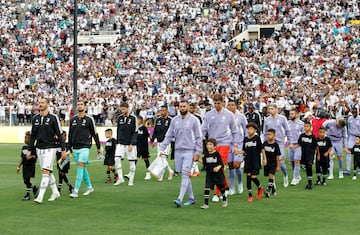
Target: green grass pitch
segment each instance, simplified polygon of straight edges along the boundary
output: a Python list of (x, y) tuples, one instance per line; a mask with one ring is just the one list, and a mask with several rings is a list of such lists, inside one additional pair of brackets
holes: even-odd
[[(137, 166), (135, 182), (135, 186), (130, 187), (125, 184), (116, 187), (111, 184), (105, 184), (105, 169), (101, 161), (93, 161), (88, 168), (95, 192), (89, 196), (81, 196), (85, 189), (84, 182), (80, 189), (79, 198), (75, 199), (68, 197), (67, 186), (63, 186), (63, 195), (54, 202), (46, 201), (50, 194), (50, 189), (48, 189), (42, 205), (37, 205), (30, 201), (20, 201), (25, 192), (22, 176), (15, 173), (21, 147), (21, 144), (0, 144), (0, 234), (103, 234), (215, 234), (342, 234), (351, 233), (356, 234), (360, 229), (359, 222), (360, 199), (360, 180), (354, 182), (349, 175), (341, 180), (337, 178), (328, 182), (328, 186), (317, 186), (311, 191), (305, 190), (306, 181), (305, 172), (300, 171), (303, 179), (297, 187), (282, 188), (282, 173), (277, 173), (277, 181), (278, 195), (272, 198), (255, 201), (250, 204), (246, 202), (247, 196), (245, 183), (243, 195), (229, 196), (229, 206), (223, 209), (219, 203), (210, 203), (209, 210), (201, 210), (200, 206), (203, 202), (204, 172), (200, 177), (192, 178), (193, 187), (197, 201), (196, 205), (188, 207), (176, 208), (172, 201), (177, 197), (180, 183), (180, 177), (176, 177), (170, 182), (165, 177), (163, 182), (149, 181), (144, 181), (145, 171), (144, 161), (140, 160)], [(76, 171), (75, 165), (71, 165), (69, 178), (74, 184)], [(31, 179), (33, 183), (40, 184), (40, 170), (37, 166), (36, 179)], [(128, 170), (128, 162), (124, 159), (123, 164), (125, 174)], [(267, 186), (267, 180), (261, 176), (260, 180), (263, 186)], [(96, 159), (96, 154), (93, 147), (91, 157), (92, 161)], [(289, 175), (291, 180), (292, 170), (288, 166)], [(57, 180), (57, 169), (55, 175)]]

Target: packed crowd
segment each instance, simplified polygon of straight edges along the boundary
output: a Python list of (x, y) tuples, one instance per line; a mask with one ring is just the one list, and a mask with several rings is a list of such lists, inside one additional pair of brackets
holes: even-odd
[[(258, 111), (270, 103), (275, 103), (286, 113), (296, 104), (304, 114), (309, 109), (320, 108), (330, 112), (336, 117), (346, 116), (350, 106), (359, 107), (360, 49), (359, 26), (350, 24), (348, 19), (360, 19), (359, 2), (355, 0), (337, 1), (311, 0), (251, 1), (210, 0), (188, 1), (160, 0), (98, 0), (94, 1), (78, 1), (79, 23), (79, 32), (109, 30), (121, 35), (120, 39), (114, 47), (106, 45), (80, 45), (78, 52), (78, 95), (89, 101), (89, 114), (94, 116), (98, 124), (112, 125), (112, 117), (122, 100), (127, 100), (147, 119), (157, 113), (160, 105), (167, 104), (171, 113), (176, 114), (176, 104), (183, 98), (204, 107), (211, 101), (207, 98), (218, 92), (226, 98), (236, 98), (245, 112), (249, 103), (253, 103)], [(40, 0), (36, 1), (1, 1), (1, 52), (0, 119), (2, 125), (8, 124), (5, 119), (12, 120), (12, 125), (24, 125), (38, 110), (35, 105), (40, 97), (45, 95), (52, 100), (52, 112), (58, 114), (66, 125), (72, 114), (72, 80), (73, 58), (72, 49), (73, 1)], [(281, 30), (275, 32), (272, 37), (232, 44), (230, 40), (246, 29), (248, 24), (282, 24)]]

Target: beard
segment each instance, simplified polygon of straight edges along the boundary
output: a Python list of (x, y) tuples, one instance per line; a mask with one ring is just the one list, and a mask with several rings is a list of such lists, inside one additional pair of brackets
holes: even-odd
[(290, 120), (294, 121), (296, 118), (297, 117), (289, 117)]
[(180, 111), (180, 114), (184, 116), (185, 115), (188, 113), (188, 110), (184, 111)]

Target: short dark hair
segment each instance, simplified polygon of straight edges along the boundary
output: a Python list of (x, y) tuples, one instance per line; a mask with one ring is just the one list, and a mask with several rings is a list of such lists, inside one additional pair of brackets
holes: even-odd
[(215, 94), (213, 97), (213, 101), (219, 101), (223, 102), (223, 100), (224, 100), (222, 95), (220, 94)]
[(163, 108), (168, 109), (167, 105), (161, 105), (160, 109), (161, 108)]
[(144, 120), (142, 116), (139, 115), (138, 117), (137, 115), (137, 119), (141, 121), (142, 123), (143, 121)]
[(120, 104), (120, 108), (121, 107), (129, 108), (129, 104), (125, 102), (123, 102)]
[(197, 104), (195, 103), (190, 103), (189, 106), (196, 108)]
[(215, 146), (217, 145), (217, 141), (215, 139), (211, 138), (207, 140), (206, 140), (205, 144), (210, 143), (208, 142), (213, 143), (214, 147)]
[(104, 131), (106, 132), (111, 132), (112, 134), (112, 130), (113, 129), (109, 128)]
[(345, 127), (346, 124), (344, 120), (343, 119), (339, 119), (341, 120), (338, 120), (338, 122), (341, 128)]
[(319, 131), (322, 130), (326, 131), (327, 129), (325, 127), (321, 126), (319, 129)]
[(311, 122), (307, 121), (306, 122), (305, 120), (304, 125), (308, 125), (312, 126)]
[(258, 130), (258, 125), (255, 123), (250, 122), (250, 124), (249, 122), (246, 126), (246, 128), (255, 128), (253, 129)]
[(276, 134), (274, 133), (276, 133), (275, 129), (271, 128), (266, 131), (269, 132)]

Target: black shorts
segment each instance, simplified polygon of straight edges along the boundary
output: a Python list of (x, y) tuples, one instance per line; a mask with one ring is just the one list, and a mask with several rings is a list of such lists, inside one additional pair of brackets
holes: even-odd
[(355, 169), (360, 168), (360, 158), (358, 157), (354, 157), (354, 170), (357, 170)]
[(23, 178), (34, 178), (35, 176), (35, 164), (31, 165), (23, 165)]
[(115, 158), (113, 157), (105, 157), (104, 161), (104, 165), (111, 166), (115, 165)]
[(141, 150), (137, 152), (137, 158), (141, 158), (139, 157), (144, 158), (150, 158), (150, 155), (148, 151), (141, 151)]
[(300, 163), (301, 164), (305, 165), (312, 164), (314, 160), (314, 156), (302, 156)]
[(276, 171), (276, 162), (275, 164), (271, 163), (269, 165), (269, 163), (265, 166), (264, 167), (264, 176), (267, 176), (265, 177), (269, 176), (269, 174), (275, 175)]
[(205, 187), (207, 188), (214, 189), (214, 186), (217, 185), (224, 185), (224, 177), (225, 179), (223, 172), (221, 170), (217, 173), (211, 172), (206, 172), (206, 178)]
[(249, 174), (253, 175), (259, 175), (260, 169), (254, 169), (244, 168), (244, 172), (247, 174), (251, 173)]

